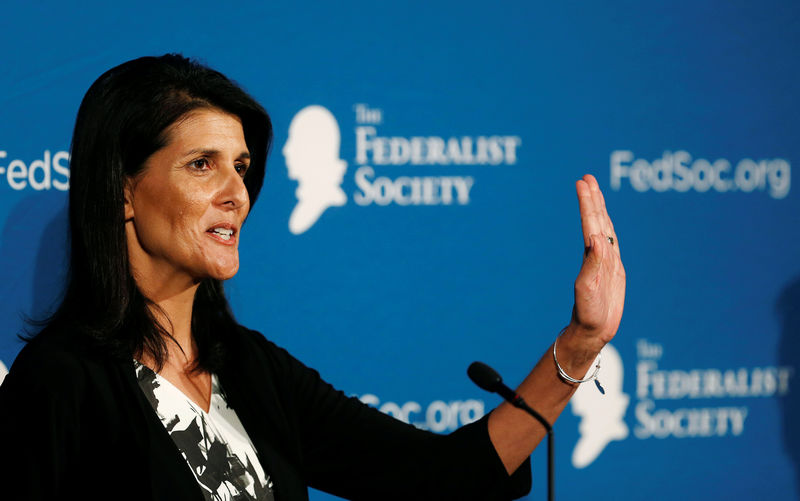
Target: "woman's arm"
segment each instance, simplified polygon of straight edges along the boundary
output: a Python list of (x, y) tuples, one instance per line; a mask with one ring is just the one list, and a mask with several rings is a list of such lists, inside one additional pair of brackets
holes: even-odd
[[(625, 273), (620, 257), (618, 241), (597, 181), (593, 176), (587, 175), (576, 183), (585, 247), (583, 263), (575, 283), (575, 300), (571, 321), (557, 341), (558, 360), (565, 373), (579, 380), (584, 377), (600, 350), (614, 337), (622, 316), (625, 292)], [(491, 413), (488, 424), (489, 436), (507, 471), (513, 473), (532, 452), (546, 434), (541, 424), (526, 413), (505, 402)], [(553, 357), (552, 344), (516, 391), (551, 424), (556, 420), (577, 388), (577, 384), (565, 382), (559, 375)]]
[(287, 486), (286, 472), (304, 484), (349, 499), (385, 500), (402, 499), (460, 499), (503, 500), (517, 498), (529, 491), (531, 483), (530, 467), (521, 469), (509, 476), (488, 435), (487, 417), (462, 427), (448, 435), (438, 435), (402, 422), (337, 390), (320, 378), (319, 374), (255, 332), (243, 330), (243, 352), (237, 349), (235, 371), (222, 383), (231, 382), (226, 388), (230, 404), (234, 407), (260, 453), (270, 448), (278, 453), (268, 457), (265, 467), (273, 467), (276, 493)]

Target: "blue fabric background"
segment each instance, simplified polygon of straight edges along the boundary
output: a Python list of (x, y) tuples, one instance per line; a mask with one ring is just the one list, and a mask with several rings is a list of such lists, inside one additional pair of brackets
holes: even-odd
[[(178, 52), (198, 58), (244, 85), (272, 114), (276, 135), (263, 192), (242, 234), (241, 269), (226, 286), (238, 320), (282, 345), (347, 393), (375, 395), (381, 404), (419, 402), (418, 425), (433, 402), (482, 401), (487, 411), (499, 401), (475, 388), (465, 377), (466, 366), (476, 358), (494, 365), (511, 384), (520, 381), (569, 320), (574, 279), (583, 250), (573, 182), (587, 171), (598, 176), (618, 232), (629, 281), (626, 311), (615, 345), (625, 366), (624, 391), (632, 398), (624, 419), (631, 432), (626, 440), (611, 442), (589, 467), (576, 470), (569, 460), (578, 435), (578, 418), (567, 409), (556, 425), (557, 492), (560, 499), (797, 499), (799, 441), (796, 430), (798, 403), (794, 371), (781, 395), (655, 400), (656, 409), (748, 407), (742, 433), (708, 437), (637, 438), (637, 342), (643, 338), (662, 347), (659, 370), (795, 367), (800, 353), (796, 338), (800, 324), (800, 197), (792, 186), (784, 197), (772, 196), (768, 182), (752, 191), (637, 191), (626, 178), (612, 190), (611, 153), (623, 149), (651, 162), (668, 152), (687, 151), (693, 159), (760, 160), (781, 159), (792, 168), (799, 160), (800, 8), (796, 2), (621, 2), (488, 3), (469, 0), (390, 3), (240, 2), (228, 7), (212, 2), (153, 2), (130, 8), (102, 2), (85, 2), (79, 7), (43, 2), (6, 2), (0, 9), (0, 135), (1, 167), (18, 158), (26, 164), (69, 149), (72, 125), (83, 93), (102, 71), (136, 56)], [(356, 103), (382, 110), (381, 136), (520, 136), (516, 163), (511, 165), (373, 166), (377, 176), (473, 176), (469, 205), (440, 206), (358, 205), (354, 201)], [(56, 189), (13, 188), (7, 175), (0, 175), (0, 285), (0, 358), (9, 368), (21, 346), (16, 337), (26, 316), (41, 317), (57, 300), (65, 270), (66, 192)], [(311, 103), (324, 106), (335, 115), (342, 133), (341, 158), (349, 163), (342, 187), (349, 198), (345, 206), (329, 208), (308, 232), (293, 236), (286, 225), (297, 199), (281, 153), (293, 115)], [(533, 500), (545, 496), (545, 449), (535, 451)]]

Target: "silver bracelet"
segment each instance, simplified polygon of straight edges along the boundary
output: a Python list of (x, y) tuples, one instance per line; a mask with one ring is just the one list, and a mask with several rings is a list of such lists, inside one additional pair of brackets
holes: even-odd
[(595, 381), (596, 386), (602, 395), (606, 393), (599, 381), (598, 376), (600, 369), (602, 357), (602, 351), (597, 355), (595, 369), (593, 373), (588, 378), (582, 379), (576, 379), (568, 375), (560, 365), (557, 359), (556, 351), (556, 347), (559, 335), (553, 345), (553, 355), (555, 364), (561, 378), (568, 382), (578, 384), (593, 381)]

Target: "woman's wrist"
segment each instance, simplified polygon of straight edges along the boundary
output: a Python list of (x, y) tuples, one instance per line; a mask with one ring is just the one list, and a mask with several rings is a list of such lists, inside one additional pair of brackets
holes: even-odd
[(557, 343), (558, 363), (565, 372), (576, 379), (581, 379), (588, 370), (590, 365), (596, 358), (605, 344), (599, 337), (582, 329), (574, 323), (570, 323), (567, 327), (562, 330), (554, 343)]

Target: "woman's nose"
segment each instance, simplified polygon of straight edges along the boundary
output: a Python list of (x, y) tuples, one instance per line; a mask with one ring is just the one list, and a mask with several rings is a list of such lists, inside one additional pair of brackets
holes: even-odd
[(234, 165), (229, 168), (224, 170), (224, 174), (223, 185), (220, 194), (220, 204), (232, 209), (237, 209), (246, 206), (249, 202), (249, 196), (242, 176), (237, 170)]

